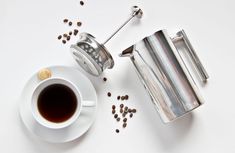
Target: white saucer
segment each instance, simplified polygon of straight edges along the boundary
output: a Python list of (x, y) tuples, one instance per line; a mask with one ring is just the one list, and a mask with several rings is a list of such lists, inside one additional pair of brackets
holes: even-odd
[(95, 101), (95, 105), (92, 107), (85, 107), (83, 108), (79, 117), (73, 124), (68, 127), (60, 129), (50, 129), (43, 126), (38, 123), (33, 117), (31, 111), (31, 97), (34, 89), (40, 81), (35, 73), (26, 84), (23, 90), (20, 101), (20, 115), (23, 122), (27, 129), (32, 133), (38, 137), (46, 141), (56, 143), (62, 143), (74, 140), (82, 135), (87, 131), (94, 121), (96, 113), (97, 103), (97, 99), (96, 92), (92, 84), (88, 78), (87, 78), (76, 69), (75, 68), (60, 66), (54, 66), (52, 67), (48, 67), (52, 72), (52, 77), (59, 77), (67, 79), (75, 84), (79, 89), (84, 101)]

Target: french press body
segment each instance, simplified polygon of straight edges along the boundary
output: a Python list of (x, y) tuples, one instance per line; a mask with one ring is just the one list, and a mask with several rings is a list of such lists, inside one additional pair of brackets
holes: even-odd
[(177, 118), (182, 116), (203, 104), (203, 99), (199, 92), (195, 82), (192, 77), (192, 76), (179, 51), (179, 50), (183, 50), (187, 52), (190, 58), (193, 62), (199, 75), (204, 83), (205, 83), (209, 76), (205, 70), (192, 46), (186, 34), (183, 30), (178, 32), (174, 38), (170, 38), (166, 30), (161, 30), (154, 33), (153, 35), (146, 37), (139, 42), (124, 50), (120, 56), (125, 57), (129, 57), (132, 62), (141, 81), (145, 87), (151, 98), (153, 103), (161, 118), (165, 123), (172, 121)]

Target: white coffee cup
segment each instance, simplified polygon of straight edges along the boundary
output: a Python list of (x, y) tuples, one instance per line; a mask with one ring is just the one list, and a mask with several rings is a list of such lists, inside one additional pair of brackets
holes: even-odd
[[(91, 101), (83, 101), (80, 93), (79, 90), (75, 84), (63, 78), (50, 78), (45, 80), (44, 80), (37, 85), (33, 92), (31, 103), (31, 108), (33, 116), (38, 123), (48, 128), (55, 129), (65, 128), (65, 127), (69, 126), (77, 120), (81, 112), (83, 106), (88, 107), (94, 106), (95, 103)], [(61, 84), (66, 86), (70, 88), (74, 93), (76, 97), (76, 101), (77, 103), (76, 108), (74, 113), (70, 118), (63, 122), (56, 123), (48, 120), (41, 115), (38, 108), (38, 98), (41, 92), (47, 87), (54, 84)]]

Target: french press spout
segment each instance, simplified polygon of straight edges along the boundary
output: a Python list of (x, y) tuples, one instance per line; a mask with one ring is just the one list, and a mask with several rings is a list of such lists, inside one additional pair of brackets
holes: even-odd
[(133, 6), (132, 9), (132, 13), (130, 17), (109, 37), (102, 43), (99, 43), (94, 36), (88, 33), (82, 33), (79, 35), (80, 37), (76, 44), (71, 45), (70, 49), (72, 54), (74, 58), (77, 62), (84, 70), (93, 75), (98, 76), (107, 68), (109, 69), (113, 68), (114, 64), (114, 61), (110, 53), (105, 46), (106, 43), (110, 40), (128, 23), (135, 17), (137, 18), (141, 18), (143, 14), (143, 11), (137, 6)]

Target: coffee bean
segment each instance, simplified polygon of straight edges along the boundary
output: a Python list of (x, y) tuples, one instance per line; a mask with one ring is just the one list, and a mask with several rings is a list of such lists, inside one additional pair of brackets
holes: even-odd
[(121, 100), (125, 100), (125, 96), (121, 96)]
[(123, 112), (122, 117), (125, 117), (126, 115), (126, 113), (124, 113)]
[(130, 118), (134, 117), (133, 116), (132, 112), (130, 115)]
[(123, 122), (127, 122), (127, 118), (125, 118), (124, 117)]
[(67, 41), (71, 40), (70, 39), (70, 36), (67, 36)]
[(128, 111), (128, 107), (126, 105), (124, 108), (125, 111)]
[(80, 1), (80, 5), (83, 6), (84, 4), (84, 2), (82, 1)]
[(121, 107), (120, 112), (121, 113), (123, 113), (123, 109)]
[(79, 28), (82, 24), (82, 22), (77, 22), (77, 26), (79, 26)]
[(129, 108), (128, 111), (130, 113), (133, 111)]
[(115, 105), (112, 105), (112, 106), (113, 111), (116, 107)]
[(76, 29), (74, 29), (74, 35), (76, 36), (77, 35), (79, 31)]
[(125, 112), (127, 115), (128, 111), (129, 110), (124, 110), (124, 114)]
[(114, 118), (118, 118), (118, 114), (116, 114), (115, 113)]
[(118, 123), (120, 120), (119, 116), (116, 120), (117, 120)]
[(64, 19), (63, 22), (66, 23), (68, 22), (68, 19)]
[(62, 43), (65, 44), (66, 44), (66, 40), (62, 40)]
[(123, 108), (125, 106), (122, 104), (120, 104), (120, 108)]
[(125, 95), (125, 99), (128, 100), (129, 98), (129, 96), (127, 95)]
[(69, 36), (65, 33), (64, 35), (63, 33), (63, 37), (66, 37)]
[(109, 92), (107, 93), (108, 97), (111, 97), (111, 93)]
[(62, 37), (60, 34), (58, 37), (58, 39), (59, 41)]
[(104, 76), (103, 81), (105, 81), (106, 83), (107, 79), (106, 76), (105, 78)]
[(119, 129), (114, 130), (117, 132), (115, 133), (119, 133), (120, 132)]
[(71, 32), (70, 30), (69, 35), (72, 35), (72, 31)]
[(132, 109), (132, 112), (135, 113), (138, 111), (136, 109)]
[(124, 129), (127, 125), (127, 123), (123, 123), (123, 127)]
[(70, 26), (72, 26), (72, 22), (70, 20), (69, 25)]
[(117, 96), (117, 100), (120, 100), (120, 96)]
[(117, 113), (116, 112), (113, 108), (112, 113), (113, 114)]

